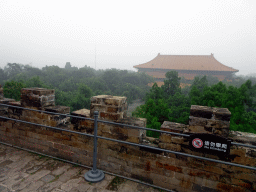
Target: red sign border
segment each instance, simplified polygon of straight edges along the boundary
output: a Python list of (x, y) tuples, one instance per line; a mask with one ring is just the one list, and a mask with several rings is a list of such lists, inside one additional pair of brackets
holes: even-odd
[[(199, 138), (194, 138), (192, 141), (193, 148), (194, 147), (197, 149), (199, 149), (203, 147), (203, 141)], [(200, 147), (196, 147), (193, 142), (195, 140), (200, 140), (202, 144)]]

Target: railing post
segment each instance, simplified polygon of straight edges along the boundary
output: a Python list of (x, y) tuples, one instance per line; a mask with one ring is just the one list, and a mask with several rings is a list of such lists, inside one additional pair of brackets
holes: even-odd
[(97, 158), (97, 123), (99, 111), (95, 111), (94, 114), (94, 144), (93, 161), (93, 169), (85, 173), (84, 177), (86, 181), (94, 183), (102, 181), (105, 177), (104, 173), (96, 168)]

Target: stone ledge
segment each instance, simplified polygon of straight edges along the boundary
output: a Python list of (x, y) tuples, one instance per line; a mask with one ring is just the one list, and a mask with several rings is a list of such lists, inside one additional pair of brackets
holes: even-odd
[(191, 105), (190, 114), (190, 116), (199, 117), (209, 119), (214, 119), (219, 120), (230, 121), (231, 113), (227, 108), (219, 108), (204, 106), (195, 105)]
[(100, 96), (95, 96), (91, 98), (91, 103), (99, 104), (104, 105), (109, 105), (120, 106), (126, 103), (127, 102), (127, 98), (125, 97), (116, 96), (108, 95), (98, 95)]
[(187, 132), (188, 125), (183, 124), (179, 123), (172, 122), (166, 121), (164, 121), (163, 124), (162, 124), (160, 129), (163, 131), (173, 132), (180, 133)]

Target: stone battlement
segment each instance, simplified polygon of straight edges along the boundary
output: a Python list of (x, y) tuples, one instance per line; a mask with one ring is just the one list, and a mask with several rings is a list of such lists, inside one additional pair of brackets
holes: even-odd
[[(171, 153), (168, 153), (142, 147), (129, 145), (101, 139), (98, 139), (98, 153), (97, 164), (98, 168), (104, 170), (140, 180), (172, 190), (197, 192), (202, 191), (256, 191), (256, 171), (193, 158)], [(73, 133), (17, 122), (10, 120), (0, 119), (0, 141), (71, 161), (81, 163), (88, 166), (92, 166), (93, 150), (93, 138)], [(53, 98), (55, 98), (54, 90), (49, 90), (37, 88), (22, 89), (22, 99), (20, 103), (10, 99), (1, 99), (0, 103), (4, 103), (14, 106), (0, 108), (1, 116), (6, 116), (12, 118), (31, 122), (90, 134), (94, 134), (94, 122), (90, 119), (70, 118), (59, 115), (48, 114), (45, 112), (56, 112), (62, 114), (70, 114), (70, 108), (65, 106), (56, 106)], [(206, 133), (231, 139), (236, 142), (256, 145), (255, 141), (256, 135), (237, 132), (229, 131), (229, 122), (231, 113), (226, 109), (192, 105), (190, 113), (189, 125), (166, 121), (161, 125), (161, 130), (171, 132), (188, 134), (201, 133)], [(146, 130), (130, 128), (123, 126), (109, 124), (98, 122), (98, 135), (104, 137), (157, 147), (183, 153), (220, 160), (220, 156), (190, 150), (189, 145), (189, 139), (185, 137), (161, 133), (159, 139), (147, 137)], [(90, 109), (82, 109), (72, 112), (71, 114), (78, 117), (92, 118), (94, 111), (99, 111), (99, 119), (114, 122), (142, 127), (146, 127), (146, 119), (141, 118), (127, 117), (127, 102), (126, 97), (104, 95), (92, 97)], [(228, 156), (221, 160), (256, 167), (256, 150), (240, 146), (232, 145)], [(23, 109), (15, 109), (15, 106), (24, 106), (28, 108), (43, 110), (42, 112), (30, 111)]]

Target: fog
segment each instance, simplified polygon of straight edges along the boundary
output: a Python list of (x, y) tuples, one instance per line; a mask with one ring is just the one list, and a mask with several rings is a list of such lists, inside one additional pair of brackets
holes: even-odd
[(0, 67), (3, 68), (8, 62), (26, 64), (41, 68), (47, 65), (57, 65), (64, 68), (66, 62), (71, 62), (71, 66), (82, 67), (86, 65), (98, 69), (113, 68), (135, 70), (133, 66), (147, 62), (152, 59), (158, 54), (189, 55), (209, 55), (213, 53), (215, 58), (223, 64), (239, 70), (238, 76), (256, 72), (256, 56), (255, 52), (256, 38), (256, 1), (217, 0), (171, 1), (110, 1), (28, 1), (0, 0)]

